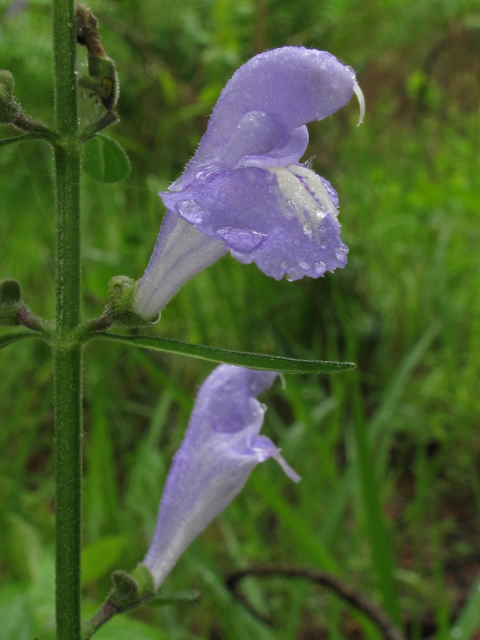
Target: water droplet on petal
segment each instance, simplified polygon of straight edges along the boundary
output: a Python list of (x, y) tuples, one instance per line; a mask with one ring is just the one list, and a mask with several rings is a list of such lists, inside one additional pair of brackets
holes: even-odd
[(204, 216), (206, 212), (204, 208), (196, 201), (191, 199), (180, 202), (175, 206), (179, 214), (188, 222), (195, 225), (202, 223)]
[(300, 262), (300, 267), (304, 270), (306, 271), (309, 270), (309, 264), (305, 262)]
[(309, 222), (305, 222), (303, 225), (303, 231), (306, 236), (310, 239), (312, 239), (313, 229), (313, 227), (311, 223)]
[(337, 259), (341, 262), (346, 262), (346, 251), (344, 248), (340, 247), (335, 250), (335, 254)]
[(314, 272), (317, 276), (321, 276), (325, 273), (326, 269), (326, 265), (323, 261), (319, 261), (314, 264)]
[(249, 252), (257, 247), (267, 238), (266, 234), (261, 233), (248, 229), (226, 227), (217, 230), (216, 235), (224, 241), (229, 247), (238, 251)]
[(286, 279), (289, 281), (294, 281), (302, 278), (304, 274), (299, 273), (297, 268), (292, 268), (287, 272)]
[(288, 263), (286, 261), (282, 261), (280, 264), (280, 266), (282, 269), (282, 270), (286, 271), (288, 268)]

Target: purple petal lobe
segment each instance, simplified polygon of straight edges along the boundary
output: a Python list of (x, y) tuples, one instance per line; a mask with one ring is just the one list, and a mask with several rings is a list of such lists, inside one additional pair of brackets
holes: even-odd
[(241, 162), (241, 166), (252, 166), (269, 168), (273, 167), (286, 166), (296, 163), (304, 154), (307, 148), (309, 139), (308, 130), (306, 126), (301, 126), (293, 131), (289, 137), (285, 139), (268, 153), (262, 156), (250, 155), (243, 158)]
[(248, 253), (260, 245), (268, 235), (247, 229), (241, 229), (229, 227), (226, 227), (216, 230), (216, 235), (222, 239), (226, 244), (230, 248)]
[(281, 457), (278, 448), (267, 438), (259, 434), (263, 421), (265, 409), (256, 399), (256, 395), (269, 388), (278, 374), (274, 372), (256, 371), (229, 365), (221, 365), (215, 369), (200, 388), (185, 437), (175, 457), (167, 479), (161, 501), (157, 523), (153, 539), (144, 561), (152, 574), (157, 588), (163, 581), (181, 554), (190, 543), (233, 499), (243, 487), (252, 469), (259, 463), (271, 457), (277, 459), (289, 477), (298, 482), (299, 478)]
[(202, 221), (196, 225), (205, 234), (222, 240), (234, 258), (244, 263), (255, 263), (267, 275), (280, 279), (285, 275), (292, 281), (306, 276), (314, 278), (322, 276), (326, 271), (345, 267), (348, 249), (340, 238), (340, 225), (338, 221), (337, 196), (330, 184), (303, 165), (295, 164), (287, 167), (273, 167), (266, 169), (247, 167), (230, 170), (218, 170), (193, 183), (191, 187), (178, 192), (168, 192), (161, 194), (166, 207), (176, 210), (193, 201), (203, 210)]
[(320, 176), (320, 180), (321, 180), (324, 187), (334, 206), (338, 209), (339, 207), (339, 203), (338, 194), (329, 181), (324, 178)]
[(228, 143), (219, 149), (215, 158), (215, 164), (220, 167), (231, 168), (239, 164), (243, 164), (242, 159), (251, 155), (260, 155), (267, 154), (281, 144), (288, 144), (290, 131), (279, 124), (269, 115), (262, 111), (252, 111), (247, 113), (242, 117)]

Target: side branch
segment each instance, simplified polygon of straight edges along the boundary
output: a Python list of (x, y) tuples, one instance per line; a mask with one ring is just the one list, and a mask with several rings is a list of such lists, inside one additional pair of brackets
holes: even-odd
[(6, 146), (8, 145), (31, 140), (43, 140), (52, 143), (58, 139), (53, 135), (48, 134), (48, 135), (43, 132), (31, 132), (26, 134), (12, 137), (0, 140), (0, 147)]
[(256, 617), (266, 623), (271, 625), (271, 621), (256, 611), (246, 597), (239, 593), (237, 587), (242, 580), (247, 577), (261, 577), (278, 576), (288, 578), (302, 578), (329, 589), (335, 593), (342, 599), (370, 618), (376, 625), (386, 640), (405, 640), (403, 635), (386, 613), (382, 609), (337, 577), (330, 574), (305, 568), (289, 567), (257, 567), (233, 573), (226, 579), (226, 586), (244, 607)]

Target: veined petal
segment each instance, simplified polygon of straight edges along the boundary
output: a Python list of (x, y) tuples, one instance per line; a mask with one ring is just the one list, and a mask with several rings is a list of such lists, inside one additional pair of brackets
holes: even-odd
[(255, 397), (271, 386), (277, 374), (273, 372), (257, 371), (229, 365), (219, 365), (200, 388), (185, 437), (175, 457), (163, 492), (154, 536), (144, 561), (153, 576), (156, 588), (163, 582), (181, 554), (195, 537), (229, 504), (242, 488), (253, 468), (270, 457), (276, 458), (289, 476), (296, 481), (300, 479), (281, 457), (278, 449), (267, 437), (259, 435), (263, 420), (265, 409)]
[[(287, 167), (273, 167), (269, 169), (252, 167), (213, 172), (180, 192), (168, 192), (161, 194), (165, 205), (193, 224), (206, 235), (222, 240), (235, 258), (244, 263), (255, 263), (267, 275), (279, 280), (286, 274), (291, 281), (307, 276), (314, 278), (321, 276), (328, 270), (345, 267), (348, 249), (340, 238), (340, 224), (338, 220), (338, 198), (330, 184), (303, 165), (295, 164)], [(195, 203), (195, 210), (202, 213), (193, 220), (186, 208), (186, 203)]]
[[(222, 241), (206, 235), (179, 216), (171, 212), (167, 211), (161, 226), (160, 232), (152, 255), (146, 270), (138, 285), (134, 301), (133, 311), (147, 320), (154, 318), (171, 298), (189, 279), (224, 255), (227, 249)], [(188, 203), (183, 206), (188, 209)]]

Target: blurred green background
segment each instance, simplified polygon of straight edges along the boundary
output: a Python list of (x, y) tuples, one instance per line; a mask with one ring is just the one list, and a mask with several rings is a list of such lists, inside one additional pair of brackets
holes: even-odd
[[(353, 360), (359, 370), (327, 377), (290, 376), (262, 399), (269, 405), (264, 429), (304, 480), (294, 487), (272, 461), (255, 469), (244, 491), (183, 556), (165, 584), (165, 591), (200, 589), (199, 603), (144, 609), (113, 621), (98, 634), (99, 640), (249, 640), (378, 638), (377, 632), (331, 594), (296, 579), (246, 580), (243, 589), (258, 609), (274, 618), (273, 628), (257, 622), (233, 601), (223, 583), (228, 572), (256, 564), (284, 564), (330, 570), (383, 606), (411, 637), (470, 638), (480, 627), (480, 519), (480, 269), (479, 264), (480, 218), (480, 6), (478, 0), (137, 0), (92, 0), (107, 53), (115, 60), (121, 81), (120, 124), (107, 132), (126, 148), (134, 168), (125, 182), (109, 185), (84, 177), (83, 206), (84, 318), (101, 314), (109, 280), (117, 274), (140, 278), (155, 242), (164, 208), (156, 193), (177, 177), (195, 150), (221, 88), (237, 67), (259, 51), (289, 44), (326, 49), (354, 68), (368, 104), (365, 123), (357, 129), (358, 108), (354, 100), (332, 117), (309, 126), (314, 169), (333, 183), (340, 195), (343, 240), (350, 246), (348, 267), (315, 281), (274, 282), (253, 266), (240, 265), (228, 256), (189, 282), (167, 306), (152, 333), (215, 346), (296, 357)], [(86, 615), (103, 601), (113, 568), (132, 569), (148, 549), (165, 475), (186, 427), (197, 387), (213, 367), (206, 363), (96, 342), (86, 348), (85, 382), (84, 585)], [(44, 344), (23, 342), (0, 352), (0, 622), (2, 640), (52, 640), (54, 502), (51, 356)], [(0, 149), (0, 277), (17, 277), (31, 310), (50, 318), (54, 312), (54, 232), (51, 152), (44, 142), (29, 142)], [(48, 122), (52, 117), (52, 70), (50, 4), (47, 0), (0, 0), (0, 66), (13, 72), (23, 109)], [(84, 123), (104, 113), (86, 93), (79, 98)], [(85, 51), (79, 50), (79, 75), (86, 74)]]

